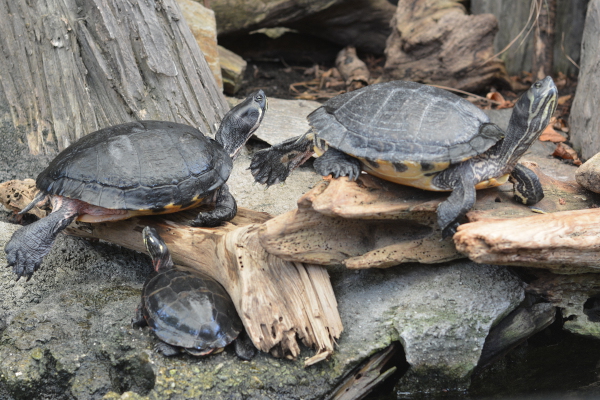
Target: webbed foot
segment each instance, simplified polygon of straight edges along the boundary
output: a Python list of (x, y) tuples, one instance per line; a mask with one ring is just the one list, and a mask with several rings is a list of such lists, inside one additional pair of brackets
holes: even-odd
[(359, 178), (361, 171), (361, 166), (358, 160), (338, 150), (331, 148), (329, 148), (324, 154), (316, 159), (313, 165), (315, 169), (320, 175), (325, 176), (331, 175), (335, 178), (338, 178), (342, 176), (346, 176), (352, 181)]
[(255, 153), (252, 159), (249, 169), (257, 182), (270, 186), (285, 181), (291, 172), (297, 167), (306, 161), (313, 153), (313, 143), (311, 135), (306, 134), (302, 136), (289, 139), (281, 143)]
[(196, 219), (190, 222), (190, 225), (196, 227), (215, 227), (221, 225), (221, 223), (233, 219), (237, 213), (237, 205), (235, 200), (229, 191), (227, 186), (225, 183), (219, 190), (215, 203), (215, 207), (213, 210), (199, 213)]

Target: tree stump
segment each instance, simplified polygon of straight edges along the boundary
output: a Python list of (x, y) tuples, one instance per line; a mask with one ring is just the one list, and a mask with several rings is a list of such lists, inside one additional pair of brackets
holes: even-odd
[(208, 134), (214, 133), (228, 106), (175, 0), (159, 0), (151, 2), (132, 0), (93, 0), (82, 2), (74, 0), (51, 0), (40, 2), (17, 0), (0, 3), (0, 47), (3, 55), (0, 59), (0, 81), (10, 107), (10, 122), (23, 132), (31, 154), (52, 153), (63, 149), (86, 134), (104, 127), (135, 120), (150, 119), (174, 121), (193, 125)]
[[(271, 352), (274, 356), (295, 359), (300, 355), (299, 341), (317, 351), (314, 356), (305, 361), (306, 366), (321, 361), (333, 352), (335, 341), (340, 335), (343, 329), (336, 302), (327, 271), (323, 267), (285, 261), (266, 252), (259, 243), (257, 234), (264, 222), (271, 217), (267, 214), (239, 208), (237, 216), (230, 222), (216, 228), (193, 228), (186, 224), (197, 215), (198, 209), (170, 214), (94, 224), (74, 222), (64, 232), (78, 236), (106, 240), (131, 249), (146, 252), (141, 233), (145, 226), (155, 227), (168, 247), (175, 263), (193, 268), (208, 275), (223, 285), (231, 297), (250, 337), (260, 351)], [(22, 209), (36, 193), (34, 180), (22, 181), (11, 181), (0, 184), (0, 197), (3, 205), (11, 209)], [(33, 209), (39, 213), (44, 211)]]

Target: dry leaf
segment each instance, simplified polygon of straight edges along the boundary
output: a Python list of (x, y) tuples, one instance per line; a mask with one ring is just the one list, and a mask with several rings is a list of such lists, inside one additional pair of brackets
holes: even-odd
[(568, 139), (562, 135), (553, 128), (556, 126), (556, 119), (553, 117), (550, 122), (550, 124), (546, 127), (542, 133), (539, 138), (540, 141), (548, 141), (556, 143), (564, 142)]
[(563, 159), (572, 160), (574, 165), (581, 165), (582, 163), (577, 154), (571, 147), (563, 143), (558, 143), (556, 149), (552, 155)]
[(559, 105), (563, 105), (564, 104), (574, 96), (572, 95), (563, 95), (565, 96), (560, 96), (557, 101), (558, 106)]

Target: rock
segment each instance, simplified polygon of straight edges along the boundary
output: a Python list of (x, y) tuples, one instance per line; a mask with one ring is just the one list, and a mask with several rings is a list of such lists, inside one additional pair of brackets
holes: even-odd
[[(531, 10), (532, 0), (516, 2), (504, 0), (471, 0), (471, 12), (476, 15), (487, 13), (493, 14), (500, 21), (499, 30), (494, 41), (494, 52), (498, 53), (504, 50), (509, 43), (514, 42), (510, 48), (498, 56), (505, 64), (509, 75), (518, 75), (525, 71), (531, 71), (532, 35), (525, 37), (526, 31), (519, 35), (523, 29), (529, 29), (528, 21)], [(569, 59), (579, 63), (582, 37), (588, 0), (557, 0), (556, 34), (554, 48), (554, 73), (562, 72), (566, 74), (577, 74), (577, 69)]]
[(246, 68), (247, 63), (243, 58), (221, 46), (218, 46), (218, 50), (221, 74), (223, 79), (223, 87), (225, 94), (232, 96), (240, 89)]
[(220, 59), (221, 54), (217, 44), (217, 29), (215, 16), (213, 11), (205, 7), (197, 1), (191, 0), (177, 0), (183, 16), (196, 40), (205, 58), (219, 88), (224, 90), (224, 80), (222, 76)]
[(588, 336), (600, 339), (600, 300), (598, 289), (600, 285), (600, 274), (557, 275), (546, 272), (536, 272), (537, 279), (530, 283), (526, 290), (530, 293), (541, 296), (555, 306), (561, 308), (564, 324), (562, 328), (579, 335)]
[(577, 169), (575, 176), (577, 183), (589, 190), (596, 193), (600, 193), (600, 152), (592, 157)]
[(581, 60), (581, 68), (579, 74), (579, 79), (575, 96), (572, 106), (569, 120), (571, 141), (574, 147), (581, 155), (585, 161), (600, 152), (600, 142), (597, 137), (600, 130), (600, 115), (594, 105), (597, 101), (600, 90), (600, 78), (598, 72), (598, 66), (600, 62), (600, 43), (597, 39), (600, 35), (600, 0), (590, 0), (588, 8), (583, 36)]
[(441, 2), (430, 0), (400, 0), (392, 23), (393, 30), (387, 42), (385, 54), (387, 58), (384, 68), (384, 75), (388, 80), (396, 79), (407, 80), (439, 85), (470, 91), (478, 91), (493, 83), (511, 86), (502, 62), (494, 57), (493, 42), (498, 23), (494, 16), (489, 14), (479, 15), (466, 15), (464, 7), (457, 1)]

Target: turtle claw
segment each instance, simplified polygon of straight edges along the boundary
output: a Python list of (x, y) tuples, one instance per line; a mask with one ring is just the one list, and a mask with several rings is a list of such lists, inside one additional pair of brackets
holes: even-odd
[(461, 225), (457, 222), (454, 222), (449, 225), (442, 230), (442, 239), (446, 239), (448, 237), (452, 237), (457, 231), (458, 226)]
[(29, 252), (25, 252), (18, 248), (14, 248), (9, 241), (5, 249), (6, 255), (8, 263), (8, 267), (12, 267), (13, 271), (17, 276), (16, 281), (20, 280), (21, 277), (26, 276), (26, 283), (30, 280), (34, 272), (38, 270), (42, 260), (37, 254)]

